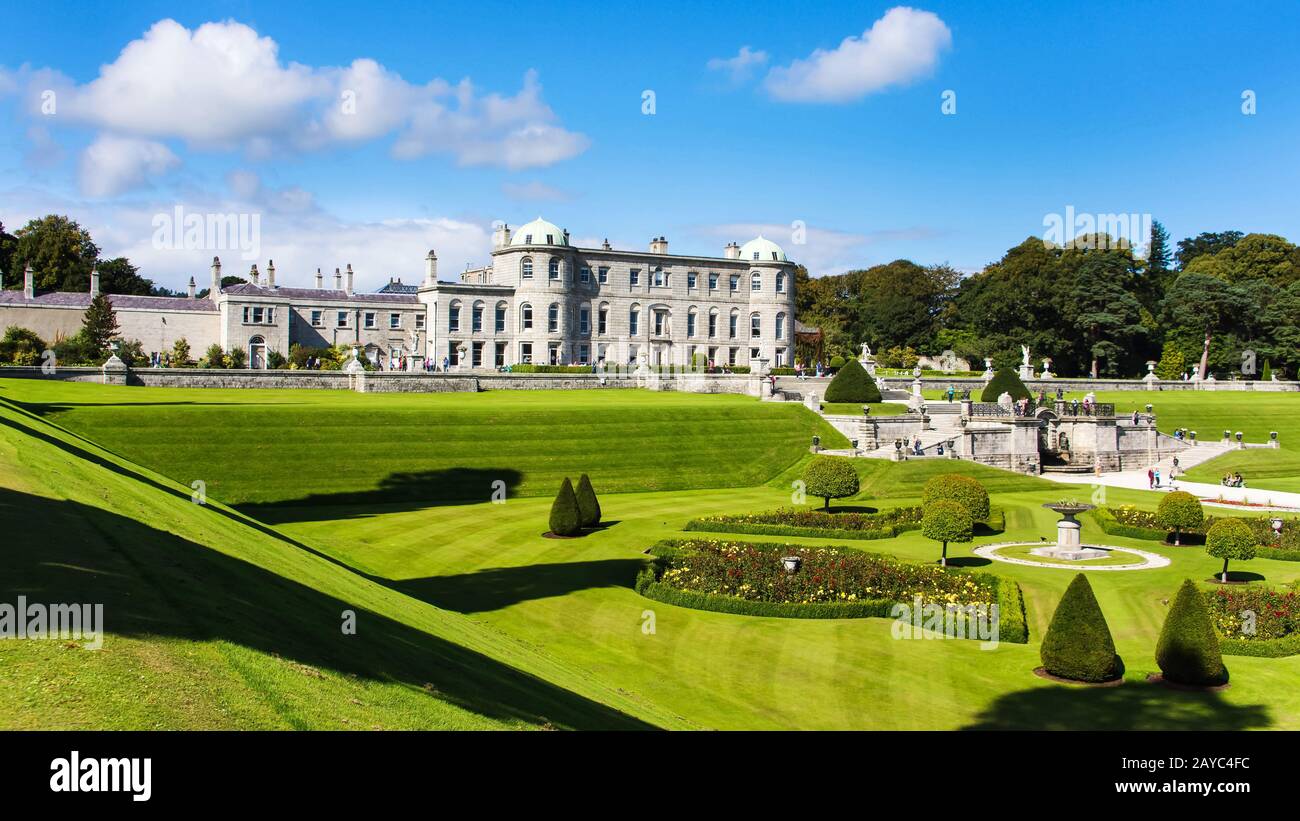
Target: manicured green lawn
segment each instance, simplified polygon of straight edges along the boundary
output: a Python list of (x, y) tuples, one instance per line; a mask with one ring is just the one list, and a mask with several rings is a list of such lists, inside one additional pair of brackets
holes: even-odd
[[(1003, 557), (1035, 562), (1045, 565), (1067, 569), (1073, 567), (1139, 564), (1143, 561), (1142, 557), (1129, 553), (1114, 551), (1110, 554), (1098, 558), (1074, 561), (1058, 560), (1030, 553), (1037, 546), (1030, 544), (1028, 545), (1014, 545), (996, 550), (996, 554)], [(1093, 541), (1098, 541), (1105, 537), (1098, 534), (1093, 536)]]
[[(1085, 517), (1084, 539), (1167, 554), (1168, 568), (1096, 573), (1089, 577), (1127, 667), (1124, 687), (1081, 690), (1037, 679), (1038, 643), (1071, 571), (990, 562), (971, 553), (977, 544), (1051, 536), (1057, 516), (1040, 505), (1081, 490), (964, 462), (856, 460), (864, 491), (845, 506), (878, 507), (915, 503), (926, 478), (952, 470), (980, 477), (1007, 518), (1006, 532), (948, 546), (955, 563), (1016, 579), (1025, 593), (1031, 643), (983, 650), (976, 641), (895, 639), (888, 619), (802, 620), (745, 617), (683, 609), (643, 599), (630, 588), (647, 546), (675, 535), (691, 517), (787, 506), (815, 417), (804, 409), (727, 397), (536, 393), (446, 397), (243, 391), (171, 391), (0, 382), (0, 524), (6, 532), (0, 589), (63, 600), (106, 601), (110, 637), (97, 653), (40, 641), (0, 642), (0, 727), (629, 727), (891, 729), (997, 728), (1156, 729), (1300, 728), (1300, 658), (1227, 658), (1233, 687), (1221, 693), (1178, 692), (1145, 684), (1167, 600), (1184, 578), (1207, 579), (1221, 564), (1201, 550), (1105, 536)], [(606, 527), (579, 539), (544, 539), (549, 499), (512, 493), (500, 504), (432, 497), (427, 505), (370, 492), (326, 506), (299, 486), (345, 489), (358, 479), (327, 448), (388, 448), (364, 476), (386, 476), (410, 432), (422, 426), (458, 455), (449, 463), (421, 440), (407, 447), (435, 466), (523, 465), (520, 484), (587, 470), (600, 491)], [(736, 440), (696, 439), (708, 454), (649, 450), (679, 440), (653, 422), (669, 410), (677, 431), (707, 422), (712, 411), (770, 440), (741, 457)], [(261, 522), (216, 504), (194, 505), (187, 476), (202, 464), (222, 489), (262, 490), (276, 508), (250, 507)], [(940, 546), (911, 530), (893, 539), (844, 543), (920, 562), (937, 559)], [(675, 483), (670, 491), (615, 493), (636, 471), (601, 470), (639, 446), (644, 472)], [(634, 438), (629, 448), (587, 436), (573, 452), (561, 446), (603, 411)], [(1278, 585), (1300, 579), (1300, 563), (1258, 559), (1233, 566)], [(527, 438), (479, 434), (482, 418), (566, 420), (532, 427)], [(1154, 507), (1159, 494), (1110, 488), (1104, 503)], [(342, 636), (338, 621), (345, 608), (359, 613), (358, 634)], [(826, 544), (828, 539), (746, 536), (745, 540)], [(669, 475), (678, 460), (689, 470), (686, 480)], [(454, 441), (473, 432), (474, 447)]]
[(511, 496), (554, 494), (564, 476), (587, 472), (604, 487), (623, 490), (750, 486), (766, 482), (803, 455), (816, 433), (828, 447), (847, 447), (847, 441), (816, 414), (796, 403), (765, 403), (743, 396), (705, 396), (626, 389), (554, 392), (510, 391), (475, 394), (360, 394), (344, 391), (165, 389), (0, 380), (0, 396), (13, 396), (28, 409), (183, 484), (203, 481), (209, 496), (257, 513), (281, 504), (384, 503), (490, 499), (497, 486)]
[(1238, 472), (1244, 477), (1248, 486), (1295, 492), (1300, 492), (1300, 441), (1291, 448), (1242, 450), (1229, 453), (1189, 470), (1184, 478), (1191, 481), (1219, 484), (1224, 474)]

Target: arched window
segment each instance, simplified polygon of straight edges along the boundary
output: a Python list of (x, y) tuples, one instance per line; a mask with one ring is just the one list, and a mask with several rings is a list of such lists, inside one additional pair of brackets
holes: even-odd
[(603, 302), (598, 306), (597, 321), (597, 332), (600, 336), (608, 333), (609, 303)]
[(448, 332), (460, 332), (461, 304), (458, 300), (454, 300), (449, 304), (448, 325)]
[(550, 280), (558, 280), (560, 277), (560, 263), (558, 259), (552, 258), (549, 263), (548, 272), (548, 276)]
[(524, 257), (521, 262), (521, 277), (525, 279), (529, 279), (533, 278), (533, 261), (531, 257)]
[(482, 301), (478, 301), (473, 305), (472, 312), (472, 323), (471, 328), (472, 332), (479, 333), (483, 331), (483, 324), (485, 305)]
[(657, 287), (666, 287), (668, 283), (668, 276), (661, 267), (656, 267), (653, 273), (653, 285)]
[(633, 304), (630, 309), (629, 314), (629, 336), (637, 336), (639, 333), (639, 326), (640, 310), (639, 305)]
[(782, 272), (777, 274), (776, 279), (776, 293), (785, 293), (785, 281), (786, 277), (785, 273)]
[(548, 307), (547, 325), (548, 333), (559, 333), (559, 308), (558, 304), (554, 303)]
[(739, 309), (733, 308), (730, 313), (729, 318), (729, 338), (735, 339), (738, 334), (738, 327)]
[(697, 330), (698, 309), (692, 305), (688, 310), (687, 319), (687, 337), (692, 338), (696, 336)]
[(761, 334), (761, 318), (759, 313), (755, 312), (751, 314), (751, 338), (758, 338)]
[(709, 338), (716, 338), (717, 334), (718, 315), (719, 315), (718, 309), (715, 307), (710, 309), (708, 317), (708, 329), (707, 334)]
[(775, 321), (775, 338), (782, 341), (785, 337), (785, 326), (786, 314), (783, 312), (777, 314)]
[(751, 291), (761, 291), (761, 276), (759, 272), (756, 271), (751, 274)]
[(533, 327), (533, 309), (530, 303), (524, 303), (520, 308), (521, 330), (531, 330)]
[(503, 333), (506, 331), (508, 306), (507, 302), (501, 301), (496, 304), (495, 309), (495, 319), (494, 328), (497, 333)]

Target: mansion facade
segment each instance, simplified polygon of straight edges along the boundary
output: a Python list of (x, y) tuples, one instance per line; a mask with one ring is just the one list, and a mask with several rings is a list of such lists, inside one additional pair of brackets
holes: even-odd
[[(490, 264), (463, 272), (455, 282), (438, 280), (436, 252), (427, 253), (423, 282), (412, 286), (395, 279), (375, 293), (354, 293), (352, 269), (335, 270), (330, 288), (318, 269), (314, 288), (279, 286), (273, 261), (263, 274), (253, 265), (247, 282), (221, 289), (221, 262), (213, 258), (209, 295), (199, 300), (191, 278), (189, 298), (110, 295), (123, 338), (140, 340), (146, 352), (167, 352), (178, 338), (185, 337), (196, 357), (214, 342), (226, 350), (245, 348), (251, 368), (265, 368), (272, 350), (287, 356), (291, 344), (313, 347), (352, 345), (383, 369), (422, 369), (426, 361), (439, 368), (499, 368), (516, 364), (690, 365), (693, 361), (744, 366), (763, 358), (774, 366), (793, 364), (795, 267), (777, 244), (761, 237), (741, 245), (729, 243), (721, 257), (670, 255), (666, 238), (655, 238), (645, 252), (571, 246), (569, 233), (540, 218), (514, 231), (503, 224), (494, 231)], [(35, 293), (29, 271), (22, 290), (0, 290), (0, 329), (22, 325), (49, 341), (76, 333), (100, 280), (93, 273), (89, 293)]]

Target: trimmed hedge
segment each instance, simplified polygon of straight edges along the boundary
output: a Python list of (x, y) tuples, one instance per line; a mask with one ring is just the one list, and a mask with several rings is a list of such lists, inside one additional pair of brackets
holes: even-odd
[(1276, 639), (1254, 640), (1230, 639), (1220, 639), (1220, 647), (1222, 654), (1226, 655), (1271, 658), (1277, 658), (1300, 655), (1300, 633), (1296, 633)]
[(589, 374), (594, 373), (594, 367), (589, 365), (567, 366), (540, 364), (516, 364), (511, 366), (510, 373), (566, 374)]
[(823, 400), (828, 403), (869, 403), (882, 401), (882, 396), (874, 380), (856, 359), (849, 359), (838, 371), (826, 389)]
[(1005, 392), (1009, 394), (1013, 400), (1031, 398), (1031, 393), (1015, 371), (1009, 368), (1004, 368), (997, 371), (994, 376), (981, 392), (980, 401), (986, 403), (996, 403), (1000, 395)]
[(561, 536), (569, 536), (576, 535), (581, 530), (581, 522), (577, 499), (571, 481), (566, 477), (563, 481), (552, 506), (549, 517), (549, 525), (551, 533)]
[(845, 498), (854, 496), (860, 491), (860, 480), (856, 469), (849, 457), (815, 456), (804, 470), (803, 477), (807, 494), (824, 499), (824, 509), (828, 509), (831, 498)]
[(1205, 524), (1205, 517), (1199, 498), (1185, 491), (1174, 491), (1164, 496), (1159, 502), (1155, 516), (1161, 526), (1175, 533), (1174, 545), (1180, 545), (1182, 532), (1195, 532)]
[(600, 523), (602, 513), (600, 505), (588, 475), (584, 472), (580, 477), (579, 483), (575, 494), (579, 512), (580, 523), (582, 527), (594, 527)]
[(1171, 606), (1159, 636), (1156, 653), (1156, 660), (1165, 678), (1173, 682), (1191, 685), (1218, 685), (1228, 681), (1228, 672), (1222, 661), (1219, 639), (1214, 629), (1207, 606), (1200, 592), (1189, 578), (1183, 582)]
[(988, 492), (978, 480), (961, 474), (941, 474), (928, 480), (923, 488), (922, 505), (928, 506), (940, 500), (949, 500), (957, 502), (966, 508), (974, 521), (986, 521), (990, 515), (990, 504)]
[(1136, 526), (1120, 522), (1109, 509), (1100, 507), (1090, 511), (1090, 514), (1101, 529), (1107, 534), (1142, 540), (1148, 540), (1165, 541), (1168, 532), (1161, 530)]
[(1107, 623), (1085, 574), (1080, 572), (1071, 582), (1057, 606), (1040, 649), (1040, 656), (1044, 669), (1053, 675), (1071, 680), (1096, 683), (1113, 680), (1122, 674), (1122, 662), (1116, 652), (1114, 642)]

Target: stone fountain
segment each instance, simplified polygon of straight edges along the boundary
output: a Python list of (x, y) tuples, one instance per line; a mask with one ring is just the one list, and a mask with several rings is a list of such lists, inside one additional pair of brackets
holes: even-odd
[(1062, 519), (1057, 524), (1057, 539), (1055, 543), (1046, 545), (1029, 551), (1033, 555), (1062, 560), (1075, 561), (1100, 558), (1108, 555), (1108, 551), (1083, 545), (1081, 539), (1081, 524), (1074, 518), (1077, 514), (1094, 509), (1094, 505), (1069, 501), (1047, 503), (1042, 506), (1061, 515)]

